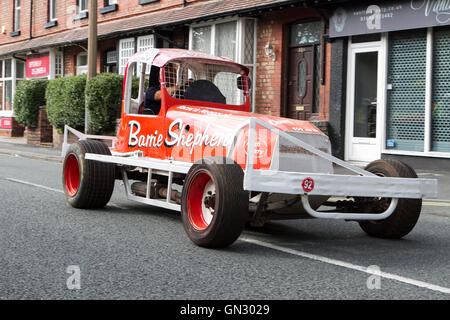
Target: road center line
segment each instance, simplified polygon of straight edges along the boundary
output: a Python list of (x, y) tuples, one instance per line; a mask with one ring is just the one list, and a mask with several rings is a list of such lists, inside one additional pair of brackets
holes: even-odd
[(343, 261), (329, 258), (308, 253), (292, 249), (286, 248), (281, 246), (258, 240), (247, 237), (241, 237), (240, 240), (249, 243), (279, 251), (293, 255), (317, 261), (337, 266), (370, 274), (379, 276), (383, 278), (394, 280), (419, 287), (448, 294), (450, 294), (450, 288), (440, 286), (421, 281), (416, 280), (393, 274), (381, 271), (379, 272), (366, 267), (357, 265)]

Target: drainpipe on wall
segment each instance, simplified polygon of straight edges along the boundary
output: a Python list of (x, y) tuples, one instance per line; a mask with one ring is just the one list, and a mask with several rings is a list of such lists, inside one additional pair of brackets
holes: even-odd
[(32, 40), (33, 38), (32, 30), (33, 24), (33, 0), (31, 0), (30, 3), (30, 31), (29, 40)]

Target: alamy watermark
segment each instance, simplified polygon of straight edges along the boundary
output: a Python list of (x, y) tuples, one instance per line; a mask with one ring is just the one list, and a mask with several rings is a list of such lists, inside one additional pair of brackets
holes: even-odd
[(79, 266), (77, 265), (71, 265), (67, 267), (66, 272), (66, 273), (70, 274), (66, 282), (67, 288), (70, 290), (80, 290), (81, 288), (81, 270)]
[(367, 272), (371, 274), (368, 278), (366, 282), (367, 288), (370, 290), (377, 290), (381, 289), (381, 270), (379, 266), (375, 265), (372, 265), (367, 268)]

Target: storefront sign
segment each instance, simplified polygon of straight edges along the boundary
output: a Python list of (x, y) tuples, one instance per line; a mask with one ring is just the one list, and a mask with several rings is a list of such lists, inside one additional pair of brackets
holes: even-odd
[(43, 57), (32, 59), (28, 59), (27, 62), (27, 69), (26, 67), (27, 74), (27, 78), (41, 77), (48, 76), (49, 74), (49, 56), (45, 56)]
[(0, 129), (12, 129), (12, 118), (0, 118)]
[(340, 37), (363, 34), (394, 31), (446, 25), (450, 25), (450, 0), (398, 0), (382, 2), (380, 1), (369, 2), (362, 6), (345, 8), (341, 7), (336, 9), (330, 19), (330, 37)]

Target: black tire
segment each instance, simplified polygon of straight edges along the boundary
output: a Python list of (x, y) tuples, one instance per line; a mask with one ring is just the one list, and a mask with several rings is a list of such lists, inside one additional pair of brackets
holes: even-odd
[[(359, 223), (362, 229), (369, 235), (374, 237), (392, 239), (398, 239), (403, 237), (410, 233), (415, 226), (419, 218), (422, 206), (422, 199), (399, 199), (397, 207), (393, 214), (385, 220), (379, 221), (360, 221)], [(369, 164), (365, 169), (368, 171), (381, 176), (392, 177), (417, 178), (416, 172), (409, 166), (397, 160), (378, 160)], [(367, 211), (373, 211), (373, 207), (372, 207)]]
[(104, 143), (94, 140), (88, 140), (84, 141), (79, 141), (71, 145), (66, 155), (64, 160), (62, 180), (64, 192), (68, 203), (75, 208), (88, 209), (102, 208), (109, 202), (114, 188), (115, 176), (115, 165), (91, 160), (85, 160), (85, 153), (91, 153), (105, 155), (111, 155), (109, 148)]
[[(244, 173), (240, 166), (234, 162), (225, 164), (225, 159), (211, 158), (205, 158), (200, 162), (193, 165), (187, 175), (185, 181), (182, 194), (182, 219), (184, 228), (189, 238), (196, 244), (202, 247), (213, 248), (219, 248), (229, 246), (239, 237), (243, 230), (248, 217), (248, 192), (243, 191), (243, 181)], [(210, 187), (212, 182), (215, 194), (210, 194), (209, 210), (214, 212), (209, 223), (205, 222), (202, 206), (207, 200), (203, 197), (209, 184)]]

